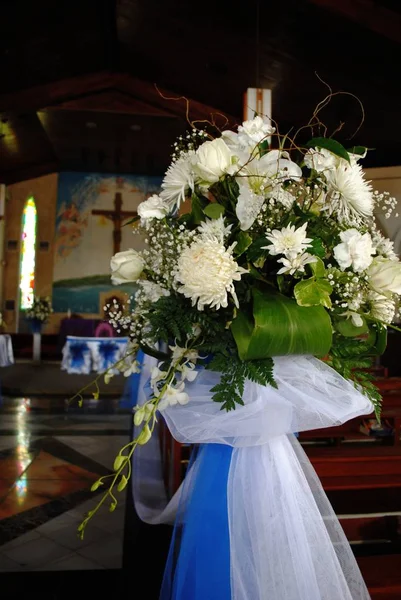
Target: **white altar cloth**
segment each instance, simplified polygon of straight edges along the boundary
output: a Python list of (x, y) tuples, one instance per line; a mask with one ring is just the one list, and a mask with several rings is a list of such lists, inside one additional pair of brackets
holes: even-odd
[(62, 351), (63, 358), (62, 359), (61, 369), (74, 374), (88, 374), (93, 371), (99, 373), (104, 372), (117, 362), (123, 358), (125, 353), (128, 342), (128, 337), (112, 338), (114, 337), (89, 337), (67, 336), (66, 342)]

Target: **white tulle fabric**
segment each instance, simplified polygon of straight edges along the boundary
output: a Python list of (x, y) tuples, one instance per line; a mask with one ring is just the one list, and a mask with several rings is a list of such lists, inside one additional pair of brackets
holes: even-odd
[[(279, 388), (263, 387), (251, 382), (246, 383), (243, 399), (245, 404), (228, 413), (220, 410), (220, 406), (212, 401), (210, 389), (219, 381), (219, 374), (202, 370), (195, 381), (187, 387), (191, 400), (186, 406), (172, 407), (162, 413), (175, 440), (184, 443), (199, 444), (208, 443), (227, 444), (234, 447), (228, 479), (228, 511), (230, 538), (232, 600), (365, 600), (370, 598), (349, 544), (313, 468), (293, 433), (341, 424), (355, 416), (372, 413), (371, 402), (327, 365), (310, 356), (275, 357), (275, 379)], [(150, 452), (157, 452), (157, 441), (153, 447), (143, 447), (136, 457), (134, 465), (134, 497), (138, 513), (143, 520), (154, 523), (171, 522), (179, 502), (186, 501), (181, 496), (181, 488), (169, 503), (162, 496), (152, 507), (151, 494), (141, 478), (150, 473)], [(195, 468), (187, 476), (194, 476)]]

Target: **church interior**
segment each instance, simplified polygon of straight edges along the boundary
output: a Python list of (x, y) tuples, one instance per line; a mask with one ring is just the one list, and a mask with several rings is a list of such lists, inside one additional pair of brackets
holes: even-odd
[[(171, 534), (171, 526), (142, 524), (136, 513), (130, 484), (112, 514), (106, 510), (80, 540), (75, 531), (84, 513), (96, 504), (95, 479), (112, 471), (115, 454), (132, 436), (132, 398), (137, 376), (116, 375), (106, 384), (101, 374), (126, 349), (127, 337), (107, 324), (105, 305), (125, 302), (135, 291), (135, 283), (114, 287), (110, 280), (110, 257), (117, 252), (142, 248), (145, 241), (126, 224), (134, 217), (139, 203), (157, 193), (171, 157), (174, 140), (188, 132), (190, 123), (211, 123), (218, 129), (242, 123), (247, 89), (270, 90), (272, 117), (282, 132), (296, 130), (307, 122), (330, 88), (334, 94), (322, 118), (338, 140), (369, 148), (362, 167), (376, 189), (389, 191), (401, 203), (401, 6), (397, 0), (290, 0), (285, 3), (255, 0), (239, 7), (226, 0), (194, 2), (152, 0), (6, 1), (1, 4), (0, 79), (0, 587), (3, 600), (21, 598), (31, 591), (49, 599), (84, 598), (84, 587), (96, 595), (115, 592), (141, 597), (141, 586), (150, 600), (157, 598)], [(373, 416), (353, 419), (341, 426), (301, 433), (299, 439), (313, 465), (341, 523), (374, 600), (401, 599), (401, 332), (388, 328), (388, 346), (373, 370), (384, 399), (381, 424)], [(170, 496), (177, 490), (185, 474), (191, 448), (178, 443), (166, 431), (160, 441), (165, 489)], [(401, 256), (401, 210), (386, 221), (378, 214), (379, 224)], [(37, 329), (27, 317), (33, 296), (49, 300), (49, 318)], [(98, 392), (91, 386), (96, 377)]]

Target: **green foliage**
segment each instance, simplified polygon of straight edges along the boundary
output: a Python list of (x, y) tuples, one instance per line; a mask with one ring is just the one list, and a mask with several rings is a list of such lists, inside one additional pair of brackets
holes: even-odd
[(331, 308), (331, 302), (330, 295), (332, 292), (332, 287), (329, 282), (323, 279), (317, 279), (314, 277), (298, 282), (294, 288), (294, 294), (298, 305), (307, 307), (310, 306), (315, 306), (322, 305), (327, 308)]
[(272, 358), (244, 362), (240, 360), (236, 352), (226, 352), (228, 353), (215, 355), (207, 368), (221, 373), (221, 382), (211, 389), (213, 393), (212, 399), (216, 402), (221, 403), (221, 410), (229, 411), (235, 409), (236, 404), (244, 405), (242, 397), (244, 392), (245, 379), (248, 379), (263, 386), (270, 385), (277, 388), (273, 373), (273, 368), (274, 364)]
[(354, 382), (355, 386), (370, 399), (373, 405), (377, 419), (380, 420), (382, 398), (380, 392), (373, 382), (375, 377), (369, 370), (373, 366), (376, 353), (371, 341), (346, 337), (339, 334), (335, 334), (333, 340), (333, 345), (330, 352), (328, 364), (345, 378)]
[(203, 213), (208, 217), (212, 219), (217, 219), (222, 215), (224, 214), (225, 210), (225, 208), (221, 205), (217, 203), (210, 203), (203, 209)]
[(302, 307), (298, 305), (293, 299), (266, 288), (262, 291), (254, 287), (252, 291), (253, 299), (253, 318), (248, 314), (240, 310), (230, 326), (238, 349), (238, 354), (242, 360), (262, 359), (274, 356), (297, 354), (311, 354), (319, 356), (325, 356), (331, 347), (332, 337), (332, 325), (328, 312), (321, 306)]
[(308, 247), (308, 253), (318, 257), (322, 259), (326, 256), (326, 251), (322, 241), (320, 238), (315, 237), (312, 241), (310, 247)]
[(147, 319), (151, 327), (149, 337), (156, 341), (160, 340), (167, 343), (174, 339), (182, 343), (192, 331), (193, 325), (193, 321), (191, 318), (191, 314), (185, 301), (182, 296), (169, 295), (169, 296), (160, 298), (151, 308), (147, 314)]

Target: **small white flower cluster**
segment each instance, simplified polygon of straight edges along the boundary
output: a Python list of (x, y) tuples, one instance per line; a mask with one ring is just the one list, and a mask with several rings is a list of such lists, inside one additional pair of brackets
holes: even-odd
[(44, 323), (48, 320), (49, 316), (54, 312), (52, 307), (51, 298), (47, 296), (48, 297), (37, 297), (35, 296), (33, 300), (32, 306), (25, 311), (25, 318), (28, 320), (36, 321)]

